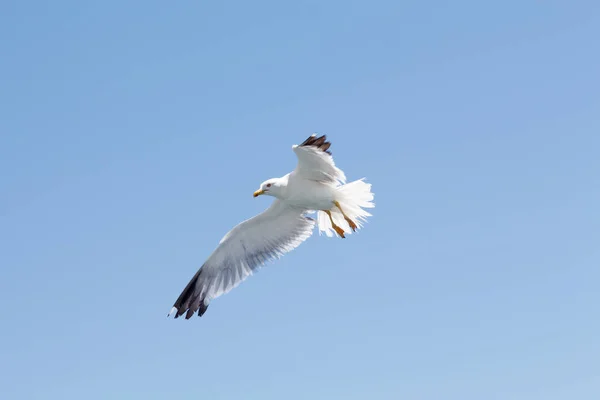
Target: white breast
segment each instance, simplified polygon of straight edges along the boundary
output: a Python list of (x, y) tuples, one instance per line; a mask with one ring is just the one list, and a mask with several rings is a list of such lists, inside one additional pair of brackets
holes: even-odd
[(333, 205), (335, 188), (332, 184), (316, 182), (316, 181), (304, 179), (293, 174), (290, 174), (288, 182), (285, 201), (296, 206), (312, 210), (329, 210)]

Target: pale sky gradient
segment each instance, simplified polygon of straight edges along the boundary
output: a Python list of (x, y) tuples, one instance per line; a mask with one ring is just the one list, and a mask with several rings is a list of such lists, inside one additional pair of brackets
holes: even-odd
[[(4, 399), (97, 400), (104, 399), (411, 400), (595, 400), (600, 398), (600, 44), (600, 3), (596, 1), (281, 1), (4, 1), (0, 6), (0, 301), (4, 309), (0, 347), (0, 397)], [(272, 199), (251, 197), (262, 180), (287, 173), (296, 165), (291, 146), (314, 132), (328, 135), (336, 161), (351, 180), (365, 176), (373, 185), (377, 207), (365, 230), (344, 240), (314, 236), (296, 250), (253, 276), (232, 292), (214, 301), (203, 318), (175, 320), (164, 317), (187, 282), (229, 228), (266, 208)]]

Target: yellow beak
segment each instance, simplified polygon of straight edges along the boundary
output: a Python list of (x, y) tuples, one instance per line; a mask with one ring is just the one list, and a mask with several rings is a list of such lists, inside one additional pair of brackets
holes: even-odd
[(264, 194), (264, 190), (260, 189), (261, 190), (258, 190), (253, 193), (253, 197), (255, 197), (255, 198), (263, 194)]

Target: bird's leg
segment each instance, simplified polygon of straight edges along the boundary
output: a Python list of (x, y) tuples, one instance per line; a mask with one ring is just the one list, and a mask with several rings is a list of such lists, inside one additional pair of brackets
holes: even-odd
[(334, 202), (335, 206), (339, 209), (342, 214), (344, 218), (348, 223), (352, 230), (355, 231), (359, 228), (358, 227), (355, 222), (350, 219), (344, 212), (341, 207), (338, 201), (335, 200)]
[(333, 228), (336, 232), (341, 238), (345, 238), (344, 231), (344, 230), (335, 224), (332, 218), (332, 216), (330, 210), (323, 210), (329, 217), (330, 220)]

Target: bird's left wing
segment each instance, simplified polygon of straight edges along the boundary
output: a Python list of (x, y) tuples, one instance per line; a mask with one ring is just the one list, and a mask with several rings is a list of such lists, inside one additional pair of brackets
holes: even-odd
[(241, 223), (231, 230), (221, 241), (219, 245), (187, 285), (175, 303), (170, 314), (175, 313), (175, 319), (185, 313), (185, 318), (189, 319), (197, 311), (199, 316), (203, 315), (211, 300), (226, 293), (234, 288), (266, 262), (279, 257), (297, 247), (311, 235), (315, 224), (314, 220), (304, 215), (305, 210), (290, 207), (276, 199), (268, 209), (252, 218)]

